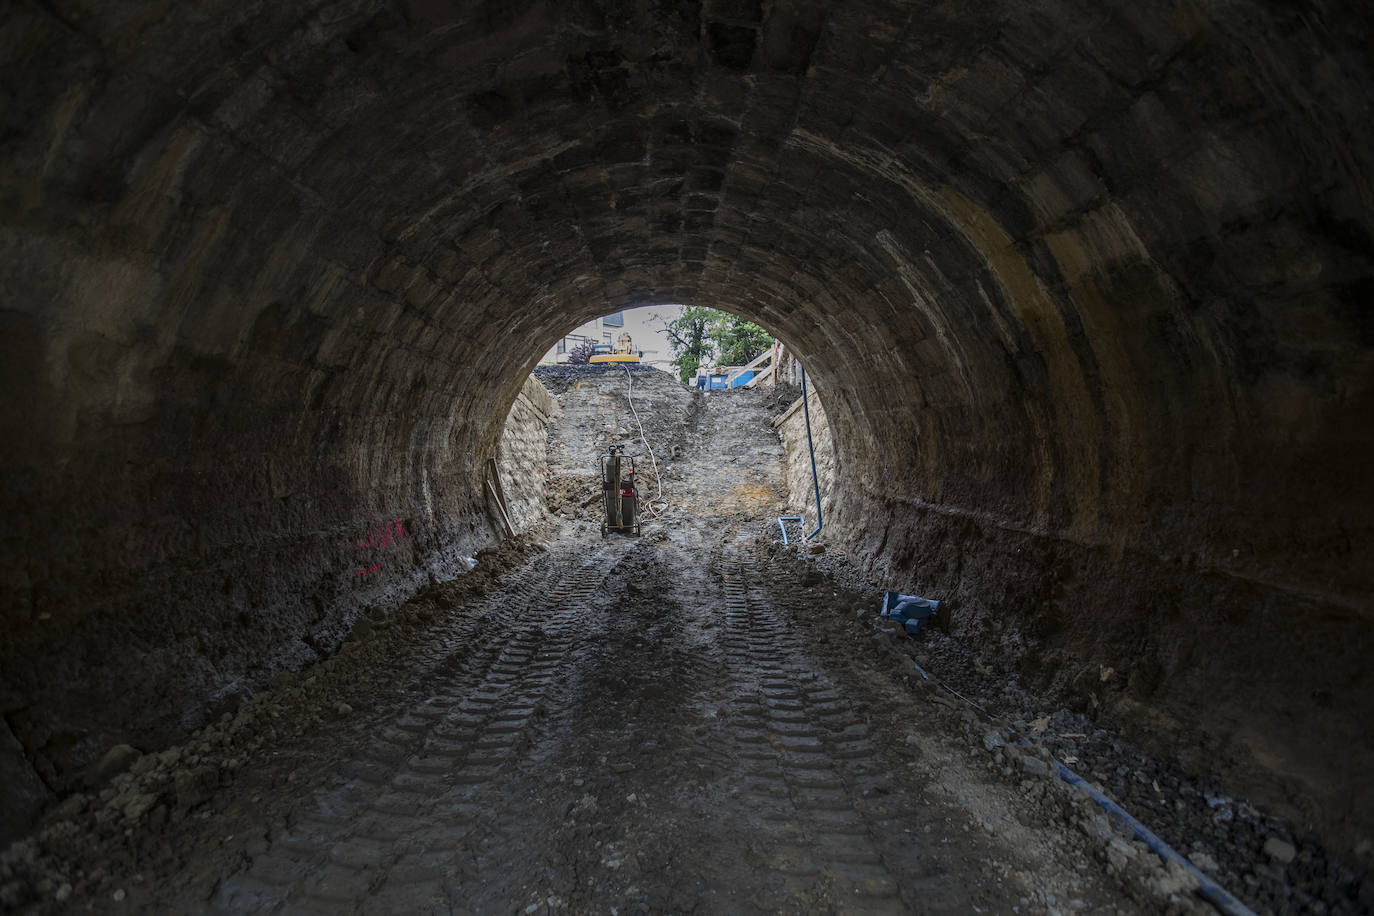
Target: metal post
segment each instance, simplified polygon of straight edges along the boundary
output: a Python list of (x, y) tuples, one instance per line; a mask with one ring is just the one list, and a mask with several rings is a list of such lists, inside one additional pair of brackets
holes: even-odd
[(805, 540), (809, 540), (821, 532), (823, 526), (821, 498), (819, 487), (809, 413), (809, 404), (804, 366), (799, 366), (801, 379), (804, 414), (812, 472), (817, 514), (817, 526), (815, 530), (805, 535)]

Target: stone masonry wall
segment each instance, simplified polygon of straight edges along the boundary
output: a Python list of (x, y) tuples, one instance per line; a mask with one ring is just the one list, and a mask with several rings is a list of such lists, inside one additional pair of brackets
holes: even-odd
[(532, 376), (526, 380), (507, 417), (502, 432), (497, 462), (511, 520), (517, 532), (536, 524), (548, 515), (545, 486), (549, 474), (547, 448), (548, 424), (555, 407), (551, 394)]

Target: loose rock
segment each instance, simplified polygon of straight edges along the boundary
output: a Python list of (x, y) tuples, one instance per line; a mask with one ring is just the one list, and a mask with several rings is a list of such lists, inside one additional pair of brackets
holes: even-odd
[(1271, 835), (1264, 843), (1263, 852), (1271, 859), (1281, 864), (1286, 865), (1290, 863), (1295, 859), (1297, 851), (1294, 845)]
[(175, 777), (175, 791), (177, 807), (180, 811), (187, 811), (201, 804), (209, 799), (218, 782), (218, 774), (216, 768), (209, 766), (202, 766), (194, 769), (181, 771)]
[(96, 765), (90, 769), (87, 775), (87, 784), (93, 788), (99, 788), (116, 776), (125, 772), (142, 756), (141, 752), (128, 744), (119, 744), (110, 748)]

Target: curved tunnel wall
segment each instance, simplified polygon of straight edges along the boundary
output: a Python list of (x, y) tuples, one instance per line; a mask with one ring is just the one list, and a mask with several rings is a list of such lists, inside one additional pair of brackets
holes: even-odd
[(1275, 798), (1295, 788), (1323, 827), (1370, 823), (1368, 735), (1339, 760), (1326, 751), (1374, 709), (1359, 650), (1370, 645), (1374, 336), (1371, 314), (1370, 13), (1352, 2), (1302, 12), (1266, 3), (984, 3), (973, 9), (899, 2), (507, 3), (353, 0), (326, 4), (11, 4), (0, 16), (4, 84), (1, 369), (6, 379), (3, 714), (52, 785), (121, 735), (148, 741), (199, 721), (224, 696), (331, 649), (361, 606), (398, 601), (492, 536), (480, 508), (480, 470), (528, 368), (565, 327), (623, 306), (673, 300), (719, 306), (769, 325), (800, 354), (825, 396), (849, 496), (830, 530), (882, 569), (961, 598), (969, 619), (1016, 631), (1024, 664), (1045, 682), (1220, 760)]

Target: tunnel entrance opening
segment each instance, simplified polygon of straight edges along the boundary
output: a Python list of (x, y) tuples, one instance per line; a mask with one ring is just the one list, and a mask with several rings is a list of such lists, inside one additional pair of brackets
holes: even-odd
[[(611, 448), (637, 461), (643, 522), (670, 522), (692, 518), (764, 518), (802, 510), (815, 519), (813, 488), (789, 490), (796, 460), (783, 461), (779, 442), (795, 444), (799, 365), (790, 348), (763, 327), (728, 311), (676, 305), (631, 307), (606, 318), (598, 318), (564, 334), (547, 353), (513, 403), (497, 452), (498, 484), (515, 493), (512, 515), (529, 516), (526, 506), (549, 510), (555, 518), (588, 519), (601, 515), (599, 467)], [(574, 354), (574, 342), (612, 336), (623, 331), (644, 345), (636, 348), (637, 363), (604, 364), (569, 362), (569, 355), (585, 362), (589, 353)], [(540, 452), (538, 419), (549, 418), (548, 447)], [(541, 499), (535, 497), (532, 481), (547, 476)], [(811, 397), (812, 408), (820, 413), (819, 398)], [(828, 440), (821, 449), (831, 457)]]

